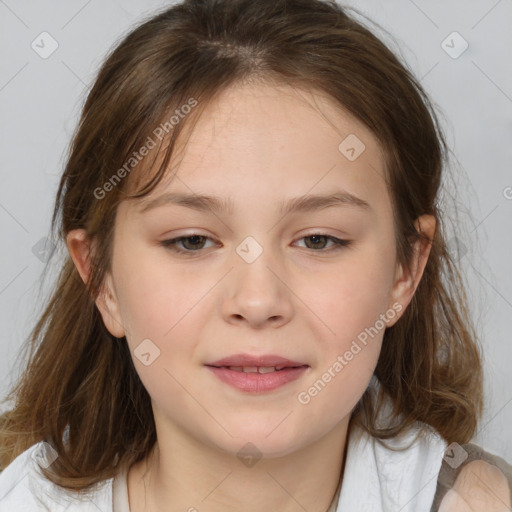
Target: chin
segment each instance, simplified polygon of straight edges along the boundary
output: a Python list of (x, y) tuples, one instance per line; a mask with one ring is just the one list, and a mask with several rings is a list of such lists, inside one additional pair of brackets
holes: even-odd
[(208, 444), (215, 446), (216, 448), (239, 458), (243, 458), (245, 456), (259, 458), (276, 458), (286, 456), (299, 450), (309, 444), (312, 440), (304, 439), (304, 437), (296, 432), (284, 428), (277, 421), (272, 428), (267, 428), (267, 425), (260, 425), (258, 429), (255, 424), (248, 428), (248, 425), (242, 425), (237, 430), (232, 426), (228, 430), (233, 437), (226, 436), (222, 436), (222, 439), (210, 439)]

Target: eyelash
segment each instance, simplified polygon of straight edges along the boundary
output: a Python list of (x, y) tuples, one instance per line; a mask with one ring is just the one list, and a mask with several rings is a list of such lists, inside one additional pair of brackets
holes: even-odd
[[(191, 234), (191, 235), (179, 237), (167, 240), (161, 241), (160, 245), (176, 253), (191, 257), (200, 252), (203, 249), (193, 250), (186, 250), (178, 248), (177, 244), (183, 240), (196, 237), (200, 237), (209, 240), (214, 240), (209, 237), (197, 234)], [(326, 252), (332, 250), (339, 250), (347, 247), (352, 244), (352, 240), (341, 239), (321, 233), (314, 233), (300, 238), (299, 241), (305, 238), (320, 237), (324, 237), (328, 240), (330, 240), (335, 244), (329, 249), (310, 249), (311, 251), (318, 252)]]

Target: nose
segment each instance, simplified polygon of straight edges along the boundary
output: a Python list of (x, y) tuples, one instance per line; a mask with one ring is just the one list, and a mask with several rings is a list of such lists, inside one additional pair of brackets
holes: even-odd
[(264, 250), (254, 262), (249, 263), (235, 253), (234, 257), (235, 264), (225, 283), (224, 297), (222, 303), (222, 313), (224, 320), (232, 324), (246, 324), (252, 328), (259, 329), (270, 326), (276, 328), (284, 325), (292, 319), (294, 312), (292, 299), (294, 295), (285, 271), (273, 254), (270, 250)]

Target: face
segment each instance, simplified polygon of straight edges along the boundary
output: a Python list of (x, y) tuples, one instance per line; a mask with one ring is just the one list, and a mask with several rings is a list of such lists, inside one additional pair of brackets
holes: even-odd
[[(165, 180), (146, 198), (123, 202), (118, 208), (113, 245), (112, 273), (108, 281), (112, 298), (102, 313), (108, 329), (118, 337), (126, 335), (137, 371), (152, 400), (159, 437), (175, 431), (211, 447), (234, 454), (249, 441), (268, 456), (285, 455), (312, 444), (347, 419), (369, 383), (378, 359), (385, 328), (394, 324), (408, 301), (397, 270), (391, 201), (385, 185), (383, 153), (371, 131), (323, 96), (290, 88), (255, 84), (232, 87), (203, 113), (178, 161)], [(242, 361), (231, 358), (240, 354), (257, 359)], [(217, 199), (196, 203), (197, 195)], [(177, 195), (192, 196), (192, 200), (176, 201)]]

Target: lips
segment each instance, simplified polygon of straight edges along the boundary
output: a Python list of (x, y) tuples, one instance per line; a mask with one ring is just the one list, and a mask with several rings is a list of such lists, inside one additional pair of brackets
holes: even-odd
[(245, 354), (238, 354), (221, 359), (205, 365), (216, 376), (223, 382), (243, 392), (260, 393), (272, 391), (300, 378), (308, 369), (310, 365), (278, 356), (272, 355), (252, 356)]

